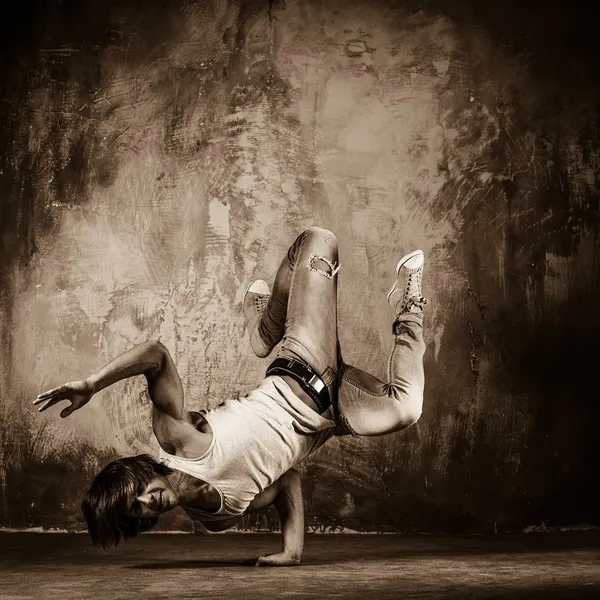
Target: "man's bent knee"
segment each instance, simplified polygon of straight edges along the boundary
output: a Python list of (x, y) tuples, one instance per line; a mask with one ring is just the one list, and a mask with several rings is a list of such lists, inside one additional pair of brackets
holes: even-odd
[(339, 269), (337, 239), (334, 233), (318, 226), (311, 226), (304, 231), (301, 235), (302, 241), (309, 244), (311, 252), (306, 267), (310, 270), (318, 273), (331, 280), (337, 273)]
[(337, 260), (338, 250), (337, 238), (333, 232), (317, 226), (311, 226), (304, 230), (296, 239), (288, 251), (288, 260), (290, 268), (294, 268), (300, 251), (306, 244), (310, 244), (316, 254), (318, 253), (319, 257), (326, 255), (327, 259), (334, 262)]
[(325, 242), (334, 246), (337, 247), (337, 238), (334, 233), (329, 230), (322, 228), (318, 226), (311, 226), (306, 229), (304, 233), (305, 236), (314, 236), (322, 238)]

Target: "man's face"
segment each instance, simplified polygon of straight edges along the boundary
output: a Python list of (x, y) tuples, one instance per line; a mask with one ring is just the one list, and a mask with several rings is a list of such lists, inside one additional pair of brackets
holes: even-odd
[(127, 499), (124, 513), (129, 516), (141, 518), (147, 518), (156, 517), (176, 507), (178, 503), (176, 493), (164, 477), (156, 476), (145, 486), (141, 486), (136, 492), (131, 494)]

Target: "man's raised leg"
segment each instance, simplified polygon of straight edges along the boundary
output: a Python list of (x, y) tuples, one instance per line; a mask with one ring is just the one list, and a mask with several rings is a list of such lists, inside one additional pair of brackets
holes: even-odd
[(421, 413), (423, 400), (424, 380), (423, 358), (425, 349), (422, 332), (423, 308), (428, 302), (422, 296), (421, 284), (424, 260), (423, 252), (418, 250), (403, 257), (397, 265), (398, 278), (388, 295), (388, 301), (395, 310), (396, 318), (393, 324), (394, 344), (388, 363), (388, 382), (384, 383), (377, 378), (355, 367), (343, 363), (341, 375), (338, 404), (339, 418), (347, 433), (358, 435), (381, 435), (403, 429), (417, 421)]
[[(293, 273), (289, 293), (283, 341), (277, 358), (292, 358), (305, 363), (312, 368), (327, 386), (332, 404), (335, 404), (337, 397), (337, 378), (340, 362), (337, 322), (337, 274), (340, 267), (339, 262), (337, 237), (330, 231), (317, 227), (310, 227), (296, 240), (289, 253), (289, 258), (293, 267)], [(328, 409), (328, 417), (333, 415), (332, 409)]]
[(339, 358), (337, 331), (337, 273), (339, 268), (337, 239), (333, 233), (319, 227), (310, 227), (295, 240), (279, 266), (271, 296), (265, 282), (254, 282), (247, 291), (244, 303), (244, 310), (254, 352), (259, 356), (267, 356), (279, 341), (284, 340), (277, 358), (293, 358), (307, 364), (317, 373), (328, 387), (332, 403), (337, 395), (335, 383), (337, 375)]

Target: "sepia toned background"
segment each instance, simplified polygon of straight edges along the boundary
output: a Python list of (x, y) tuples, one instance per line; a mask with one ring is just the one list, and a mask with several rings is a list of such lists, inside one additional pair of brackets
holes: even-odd
[[(346, 528), (363, 531), (470, 532), (518, 531), (540, 525), (600, 524), (598, 407), (599, 257), (599, 73), (593, 59), (593, 19), (568, 2), (476, 3), (465, 0), (396, 1), (321, 0), (122, 2), (23, 2), (2, 19), (0, 132), (0, 527), (81, 529), (79, 502), (94, 473), (112, 458), (158, 450), (151, 434), (149, 405), (142, 378), (116, 384), (66, 421), (54, 410), (38, 415), (30, 403), (40, 391), (87, 374), (134, 344), (158, 337), (169, 348), (182, 375), (188, 409), (197, 410), (249, 391), (262, 377), (270, 359), (258, 360), (250, 350), (241, 310), (243, 291), (254, 277), (271, 281), (284, 251), (306, 226), (317, 224), (335, 231), (341, 250), (339, 321), (344, 360), (385, 378), (393, 315), (385, 300), (399, 255), (418, 247), (426, 252), (426, 394), (422, 420), (408, 431), (377, 439), (336, 438), (302, 467), (310, 530)], [(190, 525), (181, 514), (164, 517), (162, 527), (189, 530)], [(275, 527), (270, 516), (248, 518), (245, 527)]]

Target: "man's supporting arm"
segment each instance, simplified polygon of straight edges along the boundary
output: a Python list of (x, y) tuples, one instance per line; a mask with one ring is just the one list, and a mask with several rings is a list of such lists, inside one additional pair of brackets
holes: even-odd
[[(290, 470), (272, 485), (256, 496), (247, 509), (245, 514), (257, 511), (272, 505), (276, 506), (281, 522), (283, 539), (282, 552), (259, 557), (255, 566), (289, 566), (299, 564), (302, 555), (304, 539), (304, 509), (300, 474), (294, 470)], [(231, 528), (239, 521), (240, 517), (236, 517), (226, 520), (202, 523), (209, 532), (219, 532)]]
[[(272, 505), (276, 508), (281, 520), (281, 531), (283, 535), (283, 547), (281, 552), (259, 557), (256, 566), (267, 566), (282, 567), (299, 564), (304, 546), (304, 503), (302, 499), (302, 485), (299, 472), (292, 469), (256, 497), (250, 504), (245, 514), (252, 513)], [(235, 517), (221, 521), (207, 522), (202, 524), (211, 532), (223, 531), (232, 527), (239, 521), (241, 517)]]
[(278, 512), (281, 522), (283, 541), (281, 553), (258, 557), (257, 566), (288, 566), (300, 563), (303, 550), (304, 538), (304, 509), (300, 474), (292, 469), (283, 475), (278, 481), (256, 497), (249, 507), (249, 511), (258, 510), (272, 504)]

